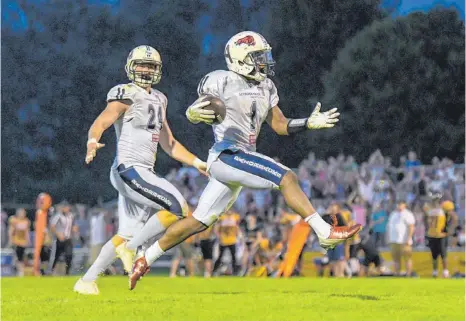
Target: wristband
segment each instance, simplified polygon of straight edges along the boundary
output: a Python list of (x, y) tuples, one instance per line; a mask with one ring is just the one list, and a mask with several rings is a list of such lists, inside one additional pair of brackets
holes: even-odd
[(92, 143), (97, 143), (97, 139), (95, 138), (91, 138), (87, 141), (87, 145), (91, 144)]
[(288, 122), (287, 126), (287, 130), (288, 134), (294, 134), (300, 132), (301, 132), (307, 129), (307, 118), (302, 118), (304, 119), (290, 119)]

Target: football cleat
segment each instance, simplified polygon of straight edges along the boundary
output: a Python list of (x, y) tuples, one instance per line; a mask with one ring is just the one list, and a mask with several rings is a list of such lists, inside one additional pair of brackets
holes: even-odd
[(319, 242), (321, 247), (326, 250), (332, 249), (349, 239), (353, 238), (362, 228), (361, 224), (356, 224), (352, 226), (336, 226), (337, 222), (336, 217), (332, 215), (333, 225), (331, 228), (329, 238), (319, 238)]
[(74, 292), (85, 295), (99, 295), (99, 290), (95, 281), (87, 282), (86, 282), (81, 279), (79, 279), (76, 283), (73, 289)]
[(127, 242), (124, 242), (118, 246), (115, 250), (117, 254), (117, 255), (121, 260), (123, 264), (124, 269), (129, 275), (131, 272), (135, 256), (136, 254), (136, 250), (128, 250), (126, 246)]
[(137, 282), (150, 271), (150, 269), (144, 256), (143, 256), (136, 260), (134, 264), (132, 272), (129, 276), (129, 289), (132, 290), (136, 287)]

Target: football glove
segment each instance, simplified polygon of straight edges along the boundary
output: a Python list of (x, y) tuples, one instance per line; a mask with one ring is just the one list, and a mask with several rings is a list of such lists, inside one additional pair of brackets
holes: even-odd
[(187, 109), (186, 114), (187, 117), (190, 122), (196, 124), (200, 122), (203, 122), (208, 124), (212, 124), (214, 120), (215, 116), (214, 111), (212, 110), (205, 110), (203, 109), (204, 107), (209, 105), (211, 101), (207, 101), (201, 102), (197, 101)]
[(326, 112), (321, 113), (320, 111), (321, 105), (319, 101), (314, 110), (310, 116), (307, 121), (307, 129), (314, 129), (329, 128), (334, 127), (335, 123), (339, 122), (338, 116), (341, 114), (337, 112), (337, 108), (334, 108)]

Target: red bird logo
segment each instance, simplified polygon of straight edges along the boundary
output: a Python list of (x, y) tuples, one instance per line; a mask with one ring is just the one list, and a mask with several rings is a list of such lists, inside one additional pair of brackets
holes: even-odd
[(255, 41), (254, 37), (250, 35), (248, 35), (244, 37), (239, 39), (235, 42), (235, 45), (238, 45), (245, 44), (249, 46), (252, 46), (256, 44)]

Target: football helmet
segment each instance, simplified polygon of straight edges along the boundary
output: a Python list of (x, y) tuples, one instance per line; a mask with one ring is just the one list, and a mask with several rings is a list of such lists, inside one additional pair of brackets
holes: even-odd
[[(125, 70), (129, 79), (135, 84), (141, 87), (145, 87), (153, 85), (159, 83), (162, 75), (162, 62), (161, 57), (158, 51), (152, 47), (146, 45), (142, 45), (135, 48), (129, 53), (125, 67)], [(140, 71), (136, 71), (138, 64), (154, 64), (154, 70)]]
[(455, 209), (455, 206), (453, 202), (448, 200), (443, 202), (442, 203), (441, 205), (443, 210), (447, 212), (452, 211)]
[(224, 53), (228, 69), (250, 79), (255, 80), (259, 82), (264, 80), (268, 76), (273, 76), (275, 62), (272, 57), (272, 48), (263, 36), (255, 32), (249, 31), (244, 31), (233, 36), (226, 44)]

